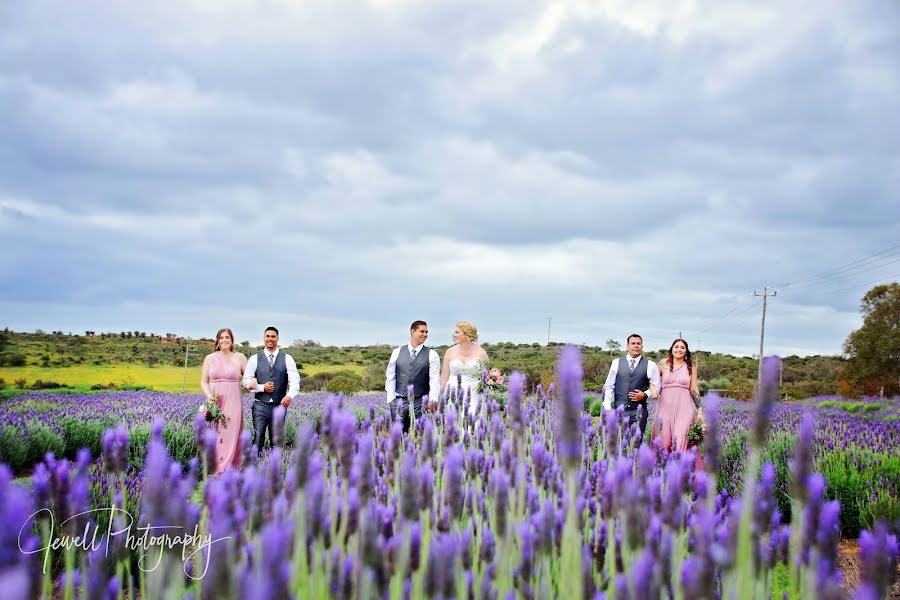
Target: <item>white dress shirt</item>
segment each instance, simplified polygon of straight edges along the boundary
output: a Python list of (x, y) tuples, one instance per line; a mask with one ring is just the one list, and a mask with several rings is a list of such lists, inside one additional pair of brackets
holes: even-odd
[[(440, 359), (438, 354), (434, 349), (429, 349), (429, 398), (432, 400), (437, 400), (440, 392)], [(396, 364), (400, 351), (403, 346), (394, 349), (390, 357), (386, 370), (386, 378), (385, 389), (388, 403), (392, 402), (396, 395)], [(417, 355), (424, 346), (424, 343), (414, 348), (408, 343), (406, 346), (410, 353), (415, 350)]]
[[(613, 405), (616, 379), (618, 370), (619, 358), (615, 358), (612, 362), (610, 370), (604, 386), (604, 401), (603, 403), (604, 409), (611, 409)], [(661, 383), (661, 379), (658, 366), (655, 362), (648, 359), (646, 362), (647, 366), (647, 374), (649, 383), (653, 385), (659, 390)], [(636, 364), (641, 360), (642, 356), (634, 357)], [(646, 393), (649, 400), (649, 390), (641, 390)], [(627, 354), (626, 359), (630, 361), (633, 358)]]
[[(291, 355), (285, 353), (285, 366), (287, 371), (288, 383), (288, 387), (286, 395), (293, 399), (299, 391), (300, 376), (296, 366), (296, 362)], [(251, 380), (256, 377), (257, 363), (258, 353), (251, 356), (248, 360), (242, 381), (242, 386), (254, 393), (262, 392), (262, 385), (265, 382), (259, 382), (259, 389), (250, 389)], [(275, 351), (270, 353), (267, 349), (263, 350), (268, 361), (270, 356), (274, 359), (278, 354), (280, 349), (276, 347)]]

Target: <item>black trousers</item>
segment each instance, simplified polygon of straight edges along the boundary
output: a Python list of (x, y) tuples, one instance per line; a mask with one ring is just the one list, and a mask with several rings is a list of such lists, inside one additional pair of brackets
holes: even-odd
[[(392, 421), (396, 419), (397, 411), (401, 410), (401, 419), (404, 432), (408, 432), (411, 425), (411, 421), (409, 407), (409, 401), (405, 398), (397, 397), (389, 404), (390, 408)], [(413, 409), (416, 419), (422, 418), (422, 397), (416, 397), (413, 401)], [(398, 405), (401, 407), (398, 410)]]
[(266, 431), (268, 431), (270, 445), (274, 445), (272, 438), (272, 417), (274, 409), (278, 404), (259, 401), (254, 401), (252, 408), (252, 416), (254, 431), (254, 442), (257, 448), (258, 457), (262, 455), (265, 444)]
[(639, 425), (639, 429), (637, 443), (641, 443), (645, 434), (649, 413), (645, 402), (639, 404), (639, 407), (635, 409), (626, 409), (624, 415), (626, 420), (626, 424), (629, 426), (637, 422)]

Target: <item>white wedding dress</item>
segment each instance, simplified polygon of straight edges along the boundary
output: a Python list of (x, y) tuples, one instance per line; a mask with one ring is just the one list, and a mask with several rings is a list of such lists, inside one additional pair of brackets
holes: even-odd
[(462, 405), (463, 399), (468, 393), (470, 397), (468, 408), (469, 414), (478, 415), (480, 399), (477, 389), (482, 373), (482, 364), (480, 360), (465, 361), (458, 359), (452, 359), (449, 363), (450, 376), (444, 391), (446, 397), (451, 404), (453, 391), (459, 389), (456, 395), (458, 406)]

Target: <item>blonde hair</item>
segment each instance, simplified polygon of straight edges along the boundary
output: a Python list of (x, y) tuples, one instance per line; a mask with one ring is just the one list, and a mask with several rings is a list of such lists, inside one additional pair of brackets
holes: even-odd
[(466, 321), (461, 321), (456, 324), (456, 326), (461, 332), (465, 334), (468, 339), (473, 342), (476, 342), (478, 338), (478, 333), (477, 329), (474, 324)]
[(214, 348), (217, 352), (219, 349), (219, 340), (222, 334), (222, 333), (226, 332), (230, 335), (232, 344), (230, 349), (233, 353), (235, 350), (235, 340), (234, 335), (231, 329), (226, 327), (219, 330), (216, 335), (215, 340), (215, 346)]

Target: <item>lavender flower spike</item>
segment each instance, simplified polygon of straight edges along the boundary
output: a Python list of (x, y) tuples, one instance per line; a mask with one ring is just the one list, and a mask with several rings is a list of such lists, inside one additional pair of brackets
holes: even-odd
[(791, 472), (791, 494), (805, 503), (808, 497), (808, 493), (806, 481), (812, 469), (814, 452), (813, 447), (815, 435), (815, 421), (812, 413), (808, 412), (802, 416), (798, 435), (796, 441), (794, 455), (790, 462)]
[(888, 527), (879, 520), (873, 532), (866, 530), (861, 533), (859, 541), (860, 574), (862, 583), (872, 587), (881, 595), (885, 595), (890, 589), (897, 572), (898, 556), (898, 544), (897, 537), (889, 532)]
[(516, 434), (521, 433), (524, 429), (524, 421), (522, 413), (522, 402), (524, 394), (525, 379), (525, 375), (518, 371), (514, 371), (509, 375), (508, 384), (509, 399), (507, 403), (507, 411), (511, 428)]
[(704, 402), (704, 418), (706, 426), (703, 443), (704, 447), (703, 460), (707, 473), (718, 475), (721, 469), (721, 454), (722, 422), (721, 397), (715, 392), (710, 392)]
[(279, 405), (274, 408), (272, 416), (272, 438), (273, 446), (278, 447), (283, 447), (285, 442), (285, 422), (286, 410), (283, 406)]
[(577, 467), (581, 459), (581, 418), (583, 410), (583, 389), (582, 385), (583, 371), (580, 351), (576, 346), (568, 345), (561, 350), (557, 366), (557, 377), (559, 384), (559, 397), (560, 407), (557, 425), (557, 444), (560, 460), (566, 469), (571, 470)]
[(776, 356), (768, 356), (763, 359), (761, 374), (761, 378), (758, 384), (758, 390), (756, 400), (756, 407), (751, 434), (754, 446), (761, 448), (764, 444), (771, 417), (779, 394), (779, 382), (781, 366), (781, 360)]

